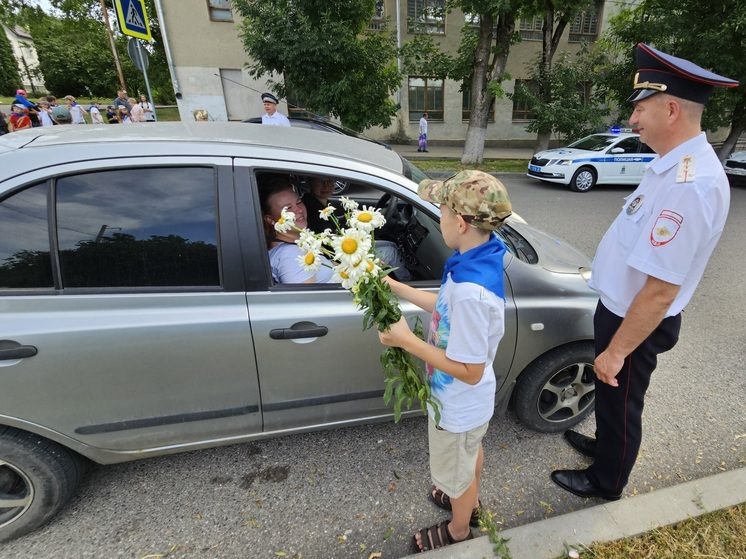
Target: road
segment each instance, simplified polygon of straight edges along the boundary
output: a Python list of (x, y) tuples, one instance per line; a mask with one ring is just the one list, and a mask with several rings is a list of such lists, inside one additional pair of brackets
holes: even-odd
[[(425, 420), (417, 417), (396, 425), (384, 424), (305, 434), (94, 469), (70, 504), (48, 527), (0, 547), (2, 559), (155, 558), (368, 558), (372, 552), (381, 552), (384, 559), (407, 555), (413, 531), (447, 517), (425, 498), (429, 485)], [(625, 495), (645, 492), (746, 465), (746, 328), (746, 257), (746, 189), (733, 188), (729, 223), (698, 291), (685, 313), (680, 343), (672, 352), (662, 355), (648, 394), (641, 454)], [(584, 465), (588, 462), (568, 448), (559, 435), (538, 434), (522, 428), (512, 416), (494, 419), (485, 440), (486, 460), (481, 499), (506, 528), (597, 504), (562, 492), (549, 479), (550, 470)], [(583, 195), (517, 175), (504, 175), (515, 208), (526, 220), (568, 240), (590, 255), (631, 187), (599, 187)], [(580, 425), (583, 432), (593, 433), (593, 418)]]

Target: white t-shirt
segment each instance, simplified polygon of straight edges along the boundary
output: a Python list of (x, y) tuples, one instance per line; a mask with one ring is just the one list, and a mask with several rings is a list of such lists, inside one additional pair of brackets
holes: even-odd
[(276, 111), (273, 115), (269, 115), (265, 113), (262, 117), (262, 125), (283, 126), (290, 127), (291, 125), (287, 117), (283, 114), (278, 111)]
[[(282, 243), (269, 250), (269, 255), (272, 275), (274, 280), (279, 283), (303, 283), (315, 276), (315, 283), (331, 283), (333, 273), (331, 268), (323, 265), (314, 273), (309, 273), (304, 270), (298, 262), (298, 257), (305, 253), (297, 245), (289, 243)], [(322, 255), (323, 262), (329, 264), (328, 260), (324, 259)]]
[(83, 110), (81, 106), (77, 104), (73, 104), (75, 105), (70, 106), (69, 110), (71, 115), (73, 124), (86, 124), (83, 114)]
[(665, 316), (676, 316), (689, 302), (702, 276), (707, 263), (723, 231), (730, 203), (730, 188), (722, 166), (703, 132), (697, 136), (685, 142), (649, 165), (638, 188), (626, 198), (622, 210), (602, 239), (594, 259), (590, 286), (598, 292), (602, 303), (613, 313), (621, 317), (625, 316), (634, 298), (650, 276), (680, 286), (680, 291)]
[(91, 118), (93, 124), (103, 124), (104, 122), (101, 114), (99, 109), (97, 107), (93, 106), (92, 106), (89, 111)]
[(419, 121), (419, 133), (422, 134), (427, 135), (428, 131), (428, 121), (423, 116)]
[[(490, 420), (494, 412), (496, 384), (493, 363), (500, 341), (504, 333), (504, 317), (505, 301), (480, 285), (469, 282), (455, 283), (449, 274), (445, 283), (441, 286), (432, 316), (427, 342), (437, 347), (445, 349), (447, 358), (466, 364), (485, 363), (484, 373), (477, 384), (471, 385), (425, 363), (433, 396), (440, 402), (441, 414), (440, 426), (447, 431), (459, 433), (479, 427)], [(430, 416), (434, 418), (433, 409), (429, 409)]]
[(41, 124), (42, 127), (53, 126), (54, 124), (51, 118), (50, 113), (52, 111), (42, 108), (41, 107), (38, 113)]

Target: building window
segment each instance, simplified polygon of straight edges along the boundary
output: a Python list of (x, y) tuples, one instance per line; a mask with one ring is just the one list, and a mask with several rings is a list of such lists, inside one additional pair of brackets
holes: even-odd
[[(470, 120), (471, 106), (471, 93), (470, 86), (466, 84), (462, 85), (462, 120), (467, 122)], [(488, 120), (490, 122), (495, 122), (495, 111), (494, 104), (495, 106), (494, 99), (490, 108)]]
[(542, 31), (543, 27), (543, 17), (539, 16), (536, 16), (531, 19), (521, 19), (520, 24), (520, 35), (522, 40), (537, 41), (543, 40), (543, 35)]
[(384, 0), (376, 0), (375, 5), (375, 9), (373, 17), (368, 25), (368, 30), (376, 31), (380, 31), (384, 30), (386, 26), (385, 15), (385, 4)]
[(417, 122), (422, 116), (427, 111), (430, 121), (442, 121), (444, 117), (443, 105), (444, 95), (444, 81), (440, 79), (417, 77), (409, 77), (408, 84), (409, 118), (410, 122)]
[(233, 16), (231, 8), (230, 0), (207, 0), (210, 19), (211, 21), (228, 22), (233, 22)]
[(414, 33), (445, 34), (445, 0), (407, 0), (407, 7), (408, 32)]
[(534, 80), (524, 80), (516, 79), (513, 97), (513, 102), (512, 121), (522, 121), (534, 119), (536, 115), (531, 108), (532, 104), (530, 96), (526, 95), (526, 90), (534, 94), (538, 94), (538, 83)]
[(570, 27), (568, 42), (575, 43), (586, 41), (593, 41), (597, 38), (598, 24), (598, 15), (595, 8), (590, 8), (577, 15)]

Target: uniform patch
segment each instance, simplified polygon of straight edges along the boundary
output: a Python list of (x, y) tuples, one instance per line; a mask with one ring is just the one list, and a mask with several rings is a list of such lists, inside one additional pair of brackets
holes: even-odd
[(684, 183), (693, 182), (695, 178), (695, 158), (691, 155), (685, 155), (680, 161), (677, 170), (676, 183)]
[(650, 234), (650, 241), (653, 246), (661, 246), (665, 245), (675, 237), (681, 226), (683, 221), (683, 216), (675, 212), (668, 210), (662, 210), (655, 222)]
[(627, 206), (626, 211), (627, 215), (632, 215), (638, 211), (642, 205), (644, 199), (644, 195), (639, 195)]

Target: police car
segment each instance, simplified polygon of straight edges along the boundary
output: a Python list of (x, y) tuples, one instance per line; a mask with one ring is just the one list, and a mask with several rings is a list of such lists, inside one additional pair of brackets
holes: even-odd
[(572, 191), (586, 192), (597, 184), (624, 184), (637, 185), (641, 180), (645, 167), (658, 156), (646, 145), (640, 141), (638, 134), (613, 128), (609, 133), (600, 133), (589, 135), (565, 147), (547, 150), (535, 154), (529, 162), (527, 175), (545, 181), (568, 185)]

